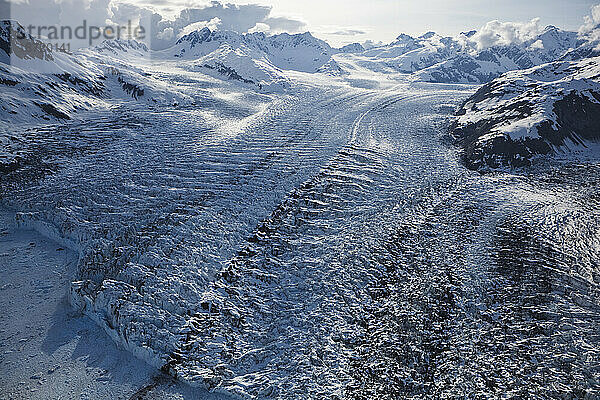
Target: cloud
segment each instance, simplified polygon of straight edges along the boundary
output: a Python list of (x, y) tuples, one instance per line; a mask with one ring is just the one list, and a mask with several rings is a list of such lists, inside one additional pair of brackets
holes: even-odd
[(343, 29), (341, 30), (340, 30), (328, 33), (328, 34), (332, 35), (345, 36), (355, 36), (368, 34), (365, 31), (356, 29)]
[(156, 33), (156, 38), (159, 40), (167, 42), (172, 42), (176, 37), (173, 29), (169, 27), (160, 32)]
[(584, 25), (580, 26), (579, 33), (584, 34), (591, 32), (595, 30), (600, 29), (600, 4), (596, 4), (598, 5), (593, 6), (591, 10), (591, 15), (585, 16), (584, 19)]
[(233, 4), (224, 4), (217, 1), (213, 1), (205, 7), (183, 9), (173, 20), (164, 19), (158, 14), (154, 14), (151, 25), (151, 30), (153, 35), (151, 47), (157, 49), (164, 49), (172, 44), (171, 38), (181, 36), (194, 30), (188, 27), (202, 27), (207, 26), (211, 29), (229, 30), (241, 33), (258, 31), (271, 33), (282, 32), (294, 33), (299, 31), (306, 26), (303, 21), (286, 17), (274, 17), (270, 15), (273, 8), (269, 6), (254, 4), (237, 5)]
[(579, 35), (583, 38), (592, 42), (597, 42), (596, 50), (600, 52), (600, 4), (599, 4), (592, 7), (590, 15), (584, 17), (584, 24), (580, 27), (579, 31)]
[(167, 5), (171, 3), (169, 0), (145, 0), (143, 4), (147, 4), (155, 6), (162, 6)]
[(258, 22), (264, 21), (270, 13), (271, 7), (267, 6), (252, 4), (242, 5), (224, 4), (213, 0), (209, 6), (200, 8), (191, 8), (183, 9), (173, 23), (173, 27), (181, 29), (190, 24), (202, 21), (209, 21), (216, 17), (221, 20), (221, 29), (240, 32), (244, 32), (251, 28)]
[(474, 42), (480, 50), (494, 46), (499, 45), (521, 44), (536, 37), (543, 32), (543, 28), (540, 24), (540, 18), (535, 18), (528, 22), (502, 22), (495, 20), (489, 22), (470, 38), (470, 41)]
[(80, 24), (84, 18), (90, 23), (96, 24), (103, 23), (111, 16), (108, 6), (111, 0), (66, 0), (62, 1), (48, 0), (10, 1), (0, 0), (3, 10), (8, 10), (9, 15), (2, 15), (2, 18), (9, 18), (17, 21), (24, 25), (61, 25)]
[(259, 32), (264, 33), (268, 33), (270, 30), (270, 26), (267, 24), (258, 22), (254, 27), (249, 30), (248, 29), (248, 33), (257, 33)]
[(292, 33), (300, 31), (306, 27), (306, 23), (300, 20), (286, 17), (268, 17), (263, 22), (269, 25), (271, 32), (287, 32)]
[(109, 7), (111, 17), (111, 21), (115, 23), (124, 23), (130, 20), (138, 20), (144, 14), (144, 10), (137, 6), (133, 4), (127, 3), (111, 3)]
[[(221, 21), (217, 16), (209, 21), (201, 21), (190, 24), (184, 27), (177, 35), (178, 39), (179, 38), (186, 35), (196, 30), (200, 30), (207, 27), (212, 31), (217, 30), (221, 23)], [(168, 31), (173, 32), (172, 28), (167, 28)]]
[[(271, 16), (272, 7), (264, 5), (254, 4), (239, 5), (212, 1), (204, 6), (184, 8), (169, 19), (149, 8), (151, 1), (152, 5), (173, 4), (165, 0), (144, 0), (145, 6), (122, 0), (29, 0), (23, 4), (20, 0), (0, 0), (0, 10), (10, 10), (10, 18), (18, 20), (22, 25), (47, 26), (80, 26), (85, 19), (88, 25), (102, 26), (127, 24), (130, 20), (135, 24), (139, 23), (147, 33), (147, 41), (153, 49), (163, 49), (172, 45), (175, 39), (193, 30), (208, 27), (212, 30), (229, 30), (243, 33), (253, 30), (274, 33), (283, 31), (293, 33), (300, 31), (306, 24), (300, 20), (283, 16)], [(73, 44), (74, 48), (87, 46), (86, 40)]]
[(537, 41), (531, 44), (529, 48), (532, 50), (542, 50), (544, 49), (544, 45), (542, 41), (543, 40), (537, 40)]
[[(112, 24), (113, 13), (110, 0), (44, 0), (12, 1), (0, 0), (0, 7), (3, 19), (9, 18), (18, 21), (35, 37), (51, 39), (54, 44), (68, 46), (73, 50), (90, 45), (90, 37), (94, 36), (93, 42), (97, 44), (95, 36), (101, 37), (100, 30), (105, 27)], [(71, 34), (61, 32), (60, 27), (67, 27), (71, 29)], [(85, 32), (85, 37), (78, 33)], [(53, 32), (50, 27), (55, 28)]]

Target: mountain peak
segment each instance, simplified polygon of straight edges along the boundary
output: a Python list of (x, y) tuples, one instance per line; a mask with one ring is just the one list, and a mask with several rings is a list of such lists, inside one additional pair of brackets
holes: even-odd
[(313, 48), (317, 48), (323, 54), (332, 52), (330, 45), (326, 42), (313, 36), (310, 32), (305, 32), (296, 34), (282, 33), (277, 35), (269, 36), (269, 40), (270, 44), (278, 47), (283, 48), (288, 46), (295, 47), (307, 46)]
[[(292, 34), (284, 33), (273, 35), (268, 35), (258, 32), (242, 34), (233, 31), (223, 30), (210, 31), (207, 27), (187, 34), (181, 37), (169, 51), (175, 57), (189, 59), (221, 58), (238, 50), (250, 58), (267, 60), (274, 66), (281, 69), (288, 69), (306, 72), (314, 72), (328, 61), (339, 50), (334, 50), (324, 41), (315, 37), (309, 32)], [(224, 65), (230, 66), (228, 60)], [(233, 68), (239, 72), (239, 68)]]
[(343, 53), (360, 53), (365, 51), (365, 48), (359, 43), (351, 43), (340, 48), (339, 51)]
[(545, 32), (554, 31), (559, 31), (560, 29), (553, 25), (549, 25), (545, 27), (544, 32), (545, 34)]
[(31, 36), (20, 23), (14, 20), (0, 20), (0, 49), (4, 51), (9, 57), (13, 55), (21, 59), (39, 59), (47, 61), (54, 60), (51, 48), (45, 43)]
[(214, 33), (207, 27), (201, 28), (203, 29), (193, 31), (183, 36), (177, 40), (176, 45), (184, 42), (190, 42), (190, 46), (193, 47), (197, 44), (205, 41)]
[(298, 34), (296, 34), (306, 38), (314, 38), (314, 37), (310, 31), (306, 31), (306, 32)]
[(26, 31), (24, 27), (17, 21), (8, 19), (4, 20), (0, 20), (0, 38), (7, 40), (12, 37), (16, 37), (24, 39), (34, 39)]
[(426, 40), (431, 38), (437, 35), (435, 32), (431, 31), (428, 32), (424, 34), (419, 37), (420, 39), (424, 39)]
[(414, 40), (414, 38), (408, 34), (402, 33), (396, 39), (396, 41), (401, 41)]

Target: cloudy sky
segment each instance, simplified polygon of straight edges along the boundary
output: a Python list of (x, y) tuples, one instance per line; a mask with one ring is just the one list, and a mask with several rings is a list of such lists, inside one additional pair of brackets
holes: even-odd
[[(306, 22), (306, 29), (334, 44), (346, 44), (353, 41), (363, 41), (367, 39), (388, 42), (403, 32), (413, 35), (419, 35), (431, 30), (441, 34), (452, 35), (468, 29), (477, 29), (492, 20), (509, 21), (529, 21), (539, 16), (542, 24), (550, 24), (575, 30), (583, 23), (583, 17), (590, 13), (590, 9), (599, 0), (504, 0), (500, 1), (478, 0), (258, 0), (257, 3), (271, 6), (273, 15), (285, 16)], [(163, 9), (172, 12), (178, 9), (175, 1), (167, 1)], [(195, 3), (184, 0), (180, 0), (179, 7)], [(135, 0), (139, 4), (148, 4), (153, 0)], [(230, 1), (237, 4), (243, 4), (249, 1)]]
[[(38, 24), (74, 25), (84, 18), (90, 22), (101, 26), (107, 21), (118, 23), (141, 16), (144, 24), (152, 31), (155, 48), (165, 47), (175, 38), (193, 29), (205, 26), (220, 29), (229, 29), (241, 32), (252, 31), (264, 31), (269, 33), (310, 31), (317, 36), (337, 46), (353, 42), (363, 42), (367, 40), (389, 42), (401, 33), (416, 35), (432, 30), (445, 35), (453, 35), (465, 30), (480, 29), (491, 20), (523, 22), (527, 30), (550, 24), (575, 31), (584, 24), (584, 18), (599, 0), (506, 0), (493, 2), (478, 0), (230, 0), (225, 3), (202, 0), (0, 0), (0, 7), (5, 11), (9, 6), (12, 18), (28, 24)], [(530, 22), (537, 17), (540, 21)]]

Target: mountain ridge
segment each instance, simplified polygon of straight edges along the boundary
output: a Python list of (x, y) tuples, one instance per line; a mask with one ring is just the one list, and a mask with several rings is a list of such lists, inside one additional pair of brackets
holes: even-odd
[(463, 161), (471, 169), (483, 170), (507, 167), (528, 167), (537, 156), (554, 154), (573, 147), (586, 147), (587, 143), (600, 141), (600, 57), (576, 61), (557, 61), (529, 69), (509, 72), (483, 86), (463, 104), (457, 113), (457, 118), (450, 127), (450, 132), (455, 144), (461, 148)]

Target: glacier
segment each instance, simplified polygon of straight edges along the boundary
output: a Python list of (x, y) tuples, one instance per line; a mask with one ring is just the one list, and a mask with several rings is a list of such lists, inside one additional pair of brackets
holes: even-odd
[[(43, 69), (26, 68), (27, 60), (2, 65), (0, 184), (1, 205), (15, 212), (15, 223), (54, 239), (78, 255), (68, 290), (69, 304), (99, 325), (119, 346), (159, 370), (187, 384), (240, 398), (321, 399), (512, 397), (598, 397), (600, 390), (599, 285), (600, 215), (597, 159), (573, 152), (568, 158), (546, 160), (527, 169), (480, 174), (464, 167), (447, 131), (457, 109), (479, 89), (476, 85), (510, 69), (529, 67), (522, 48), (491, 49), (485, 56), (462, 48), (457, 40), (430, 33), (414, 39), (405, 34), (389, 45), (366, 50), (356, 46), (336, 50), (309, 34), (272, 36), (212, 31), (207, 28), (180, 38), (173, 48), (156, 52), (137, 42), (111, 42), (73, 54), (57, 54), (36, 61)], [(465, 56), (492, 71), (483, 77), (461, 69), (447, 83), (422, 76)], [(553, 53), (537, 53), (536, 66), (565, 55), (574, 35), (566, 34), (565, 45)], [(547, 29), (545, 39), (559, 35), (558, 29)]]

